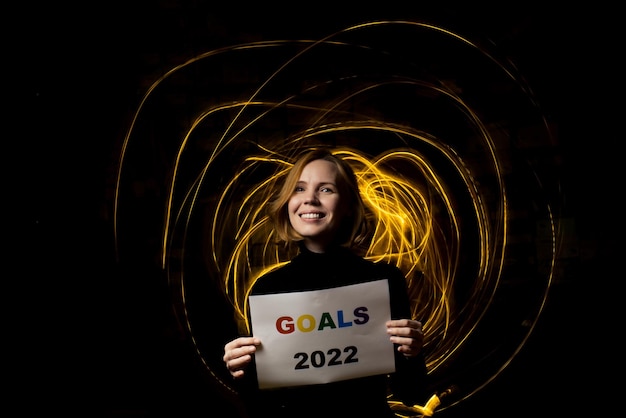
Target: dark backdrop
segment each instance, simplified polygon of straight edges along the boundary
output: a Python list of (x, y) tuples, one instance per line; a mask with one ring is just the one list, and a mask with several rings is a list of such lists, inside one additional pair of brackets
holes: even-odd
[(38, 2), (9, 7), (5, 40), (6, 143), (5, 165), (8, 246), (5, 268), (7, 319), (5, 342), (12, 349), (6, 358), (11, 399), (17, 401), (14, 416), (30, 416), (35, 411), (66, 416), (99, 417), (162, 417), (229, 416), (215, 411), (236, 409), (203, 377), (195, 358), (177, 332), (165, 286), (119, 267), (113, 250), (112, 203), (116, 158), (131, 116), (149, 80), (194, 53), (243, 41), (325, 34), (346, 24), (372, 19), (400, 18), (426, 20), (464, 34), (492, 41), (516, 63), (542, 101), (549, 117), (556, 123), (564, 170), (563, 193), (566, 211), (576, 222), (569, 246), (576, 247), (575, 267), (552, 293), (544, 317), (524, 350), (495, 382), (446, 416), (472, 417), (561, 416), (610, 407), (614, 399), (609, 385), (597, 377), (618, 364), (613, 352), (615, 337), (607, 323), (620, 312), (610, 297), (621, 274), (610, 269), (620, 232), (617, 136), (618, 107), (614, 103), (621, 77), (618, 66), (619, 49), (614, 24), (616, 11), (595, 4), (584, 10), (550, 5), (533, 6), (521, 1), (493, 6), (463, 5), (425, 6), (418, 2), (412, 7), (386, 5), (342, 7), (332, 3), (291, 3), (285, 6), (230, 6), (198, 1), (113, 1), (57, 4)]

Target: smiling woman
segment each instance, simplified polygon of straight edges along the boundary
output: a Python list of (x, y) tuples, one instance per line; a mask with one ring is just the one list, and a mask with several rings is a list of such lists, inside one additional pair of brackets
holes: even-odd
[(340, 211), (342, 207), (338, 205), (340, 198), (335, 182), (337, 168), (333, 163), (322, 160), (313, 160), (303, 170), (294, 192), (288, 204), (289, 219), (293, 228), (303, 239), (309, 250), (316, 252), (323, 252), (324, 248), (334, 239), (335, 231), (340, 227), (338, 222), (342, 217)]
[(357, 181), (351, 169), (343, 160), (334, 158), (330, 153), (324, 150), (305, 154), (295, 165), (286, 178), (283, 190), (270, 207), (270, 214), (277, 229), (280, 238), (286, 242), (295, 241), (302, 241), (311, 252), (324, 252), (325, 247), (335, 244), (343, 245), (354, 239), (359, 244), (364, 238), (361, 234), (365, 229), (363, 204), (360, 197)]
[[(426, 368), (422, 350), (423, 340), (422, 323), (411, 318), (411, 309), (404, 275), (397, 267), (382, 262), (376, 263), (364, 259), (352, 251), (366, 238), (367, 226), (364, 207), (355, 174), (347, 163), (326, 149), (308, 151), (300, 157), (289, 171), (282, 186), (268, 209), (279, 238), (287, 244), (296, 244), (300, 252), (287, 264), (262, 276), (252, 289), (250, 296), (344, 288), (349, 285), (384, 280), (389, 290), (388, 297), (390, 316), (379, 318), (386, 326), (372, 331), (372, 342), (379, 341), (382, 337), (394, 346), (395, 371), (388, 375), (374, 372), (356, 377), (338, 377), (323, 383), (306, 383), (269, 390), (259, 389), (255, 354), (265, 346), (255, 334), (235, 338), (225, 345), (223, 359), (228, 370), (237, 381), (240, 393), (252, 416), (292, 417), (318, 417), (363, 416), (394, 417), (387, 400), (389, 384), (395, 390), (394, 394), (406, 405), (423, 403), (426, 389)], [(284, 374), (295, 367), (300, 377), (308, 367), (298, 367), (298, 356), (307, 354), (296, 353), (284, 356), (284, 373), (274, 369), (273, 373)], [(313, 329), (314, 317), (303, 315), (297, 319), (297, 328), (306, 333)], [(352, 362), (332, 363), (335, 368), (350, 367), (356, 360), (357, 344), (348, 339)], [(345, 404), (345, 393), (358, 393), (363, 395), (359, 404)], [(366, 308), (357, 308), (355, 323), (363, 323)], [(328, 307), (320, 318), (320, 330), (328, 325)], [(325, 341), (316, 337), (311, 343), (321, 347)], [(282, 318), (281, 327), (287, 320), (295, 330), (292, 318)], [(310, 399), (323, 399), (324, 402), (309, 403)], [(277, 322), (266, 325), (271, 328), (279, 325), (280, 317)], [(323, 297), (322, 307), (329, 301)], [(323, 351), (315, 350), (318, 358)], [(330, 348), (328, 352), (333, 353), (338, 349)]]

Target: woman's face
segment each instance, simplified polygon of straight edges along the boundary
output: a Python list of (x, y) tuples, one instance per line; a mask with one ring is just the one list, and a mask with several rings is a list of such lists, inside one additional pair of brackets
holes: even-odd
[(333, 163), (325, 160), (314, 160), (307, 164), (302, 172), (287, 206), (290, 222), (295, 231), (304, 237), (304, 243), (308, 249), (314, 252), (324, 252), (327, 246), (333, 239), (346, 212), (337, 185), (337, 168)]

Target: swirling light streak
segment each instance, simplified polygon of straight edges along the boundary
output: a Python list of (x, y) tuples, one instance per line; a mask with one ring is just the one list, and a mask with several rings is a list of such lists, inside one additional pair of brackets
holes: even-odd
[[(306, 80), (299, 92), (292, 89), (300, 74), (298, 64), (319, 48), (339, 49), (341, 54), (354, 49), (355, 58), (380, 59), (394, 54), (368, 45), (369, 31), (395, 27), (419, 29), (416, 39), (431, 31), (443, 38), (443, 45), (459, 43), (473, 52), (484, 67), (483, 58), (496, 68), (496, 73), (523, 93), (514, 99), (525, 103), (540, 123), (544, 122), (528, 89), (513, 72), (473, 42), (442, 28), (416, 22), (385, 21), (353, 26), (316, 41), (273, 41), (239, 45), (202, 54), (167, 72), (150, 87), (140, 103), (122, 146), (115, 198), (116, 243), (121, 203), (128, 198), (124, 192), (127, 160), (131, 159), (131, 138), (140, 137), (150, 102), (157, 93), (193, 67), (208, 65), (236, 54), (280, 52), (264, 69), (268, 76), (256, 85), (233, 86), (232, 100), (220, 102), (211, 96), (215, 84), (210, 84), (190, 126), (176, 138), (163, 138), (173, 150), (163, 206), (164, 210), (159, 259), (177, 299), (176, 308), (199, 355), (212, 377), (224, 387), (232, 390), (217, 370), (219, 359), (209, 358), (197, 337), (209, 331), (191, 311), (209, 296), (195, 294), (187, 285), (206, 280), (216, 282), (233, 309), (240, 332), (248, 332), (247, 297), (254, 283), (267, 272), (285, 263), (294, 254), (277, 245), (264, 211), (274, 189), (293, 162), (293, 157), (304, 148), (334, 145), (335, 152), (354, 166), (373, 227), (366, 258), (396, 264), (406, 275), (414, 317), (425, 322), (427, 363), (430, 375), (437, 379), (432, 391), (445, 391), (462, 373), (455, 371), (455, 361), (463, 356), (468, 343), (489, 312), (501, 286), (509, 236), (509, 203), (504, 166), (511, 163), (500, 145), (507, 132), (490, 113), (490, 109), (476, 108), (452, 82), (424, 78), (412, 65), (390, 65), (387, 75), (364, 76), (345, 59), (346, 70), (337, 74), (321, 74)], [(544, 305), (556, 258), (556, 230), (549, 201), (539, 200), (551, 226), (550, 267), (532, 301), (537, 310), (525, 313), (533, 324), (520, 335), (503, 362), (470, 379), (473, 387), (464, 389), (463, 400), (495, 378), (521, 349)], [(190, 265), (189, 247), (203, 247), (206, 271), (199, 274)], [(426, 119), (431, 103), (445, 112), (439, 126)], [(424, 408), (403, 408), (391, 396), (389, 402), (401, 413), (424, 414)], [(396, 101), (397, 93), (414, 95), (410, 105)], [(190, 237), (198, 228), (209, 232), (197, 241)], [(358, 42), (338, 39), (345, 34), (359, 34)], [(410, 108), (408, 115), (399, 116), (395, 111)]]

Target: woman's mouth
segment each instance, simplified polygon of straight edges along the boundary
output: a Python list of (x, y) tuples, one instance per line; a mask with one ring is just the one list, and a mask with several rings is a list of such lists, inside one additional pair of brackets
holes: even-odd
[(321, 213), (315, 212), (317, 213), (303, 213), (299, 215), (302, 219), (319, 219), (324, 217), (325, 215)]

